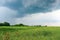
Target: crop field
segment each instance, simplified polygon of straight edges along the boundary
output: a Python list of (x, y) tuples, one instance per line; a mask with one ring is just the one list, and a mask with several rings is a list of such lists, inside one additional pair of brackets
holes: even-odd
[(15, 26), (17, 27), (12, 27), (2, 26), (4, 27), (0, 27), (0, 40), (60, 40), (60, 27), (21, 27)]

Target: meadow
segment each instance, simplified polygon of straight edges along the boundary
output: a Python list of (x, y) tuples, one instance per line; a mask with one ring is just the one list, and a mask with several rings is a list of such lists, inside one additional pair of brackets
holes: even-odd
[(60, 27), (31, 27), (33, 26), (29, 27), (23, 27), (15, 26), (17, 27), (10, 26), (12, 27), (8, 26), (4, 26), (0, 27), (0, 40), (60, 40)]

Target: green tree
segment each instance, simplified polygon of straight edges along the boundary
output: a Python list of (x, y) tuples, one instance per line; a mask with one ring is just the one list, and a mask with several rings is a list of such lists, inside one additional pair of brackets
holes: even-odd
[(25, 25), (21, 23), (20, 25), (19, 23), (19, 26), (23, 26)]
[(2, 23), (5, 25), (3, 26), (10, 26), (10, 23), (6, 22)]
[(3, 26), (5, 24), (1, 23), (0, 22), (0, 26)]

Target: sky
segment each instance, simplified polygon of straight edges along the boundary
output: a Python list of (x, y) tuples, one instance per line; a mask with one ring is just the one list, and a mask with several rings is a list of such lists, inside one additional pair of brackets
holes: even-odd
[(0, 0), (0, 22), (9, 22), (11, 24), (17, 24), (22, 23), (28, 25), (44, 25), (55, 26), (57, 26), (55, 25), (60, 26), (60, 0)]

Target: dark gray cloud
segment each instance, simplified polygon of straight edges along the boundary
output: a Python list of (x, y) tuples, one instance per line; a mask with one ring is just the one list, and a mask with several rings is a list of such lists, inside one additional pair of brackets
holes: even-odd
[(24, 16), (25, 14), (29, 14), (41, 12), (45, 12), (52, 11), (53, 7), (54, 9), (56, 5), (55, 2), (56, 4), (56, 0), (12, 0), (14, 1), (10, 0), (6, 0), (5, 4), (2, 6), (5, 6), (12, 9), (13, 10), (17, 10), (19, 12), (17, 14), (21, 16)]
[[(46, 12), (51, 11), (55, 4), (53, 4), (57, 1), (55, 0), (36, 0), (36, 2), (33, 1), (31, 5), (31, 2), (27, 8), (26, 6), (26, 11), (25, 12), (29, 13), (42, 12)], [(33, 4), (33, 2), (34, 2), (34, 3)], [(25, 5), (26, 5), (26, 4), (25, 3)]]
[[(43, 13), (54, 11), (52, 10), (60, 9), (60, 0), (0, 0), (0, 20), (1, 22), (6, 21), (11, 22), (9, 23), (14, 23), (13, 20), (14, 22), (16, 18), (21, 18), (29, 14), (34, 14), (37, 13), (35, 14), (39, 13), (42, 14), (40, 13), (45, 14)], [(47, 14), (48, 14), (49, 13), (47, 13)], [(53, 15), (54, 15), (54, 14), (53, 13)], [(11, 21), (11, 19), (12, 19), (12, 20)], [(39, 20), (39, 19), (38, 18), (38, 20)]]

